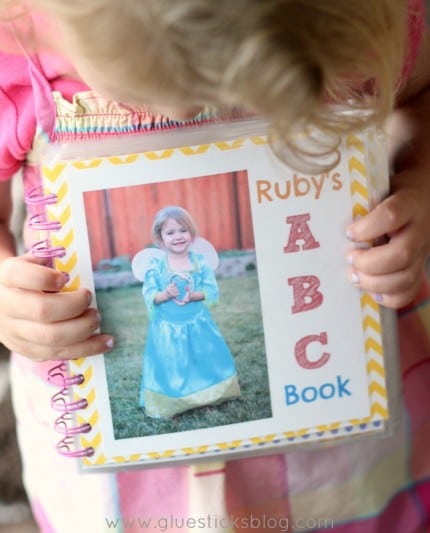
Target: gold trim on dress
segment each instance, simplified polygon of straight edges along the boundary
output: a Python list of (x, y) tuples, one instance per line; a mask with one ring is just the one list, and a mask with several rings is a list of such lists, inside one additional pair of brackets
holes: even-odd
[(184, 397), (173, 398), (159, 393), (147, 390), (144, 391), (145, 414), (153, 418), (171, 418), (176, 415), (191, 409), (207, 405), (215, 405), (240, 396), (240, 387), (237, 378), (237, 374), (222, 382), (198, 392), (189, 395)]

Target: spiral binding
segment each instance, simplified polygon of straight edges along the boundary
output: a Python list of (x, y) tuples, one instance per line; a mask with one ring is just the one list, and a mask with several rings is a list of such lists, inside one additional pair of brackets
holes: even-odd
[(51, 406), (54, 410), (62, 413), (54, 422), (54, 427), (56, 431), (64, 436), (57, 444), (57, 450), (63, 455), (70, 457), (91, 457), (94, 453), (94, 448), (89, 446), (78, 450), (75, 449), (75, 437), (80, 434), (88, 433), (92, 428), (89, 423), (84, 423), (73, 426), (73, 420), (72, 413), (78, 410), (86, 408), (88, 404), (87, 400), (82, 398), (75, 401), (70, 401), (70, 393), (72, 385), (78, 385), (84, 383), (84, 376), (81, 374), (75, 374), (71, 375), (67, 374), (67, 366), (65, 362), (61, 362), (48, 370), (48, 382), (53, 384), (61, 389), (51, 397)]
[[(83, 374), (68, 374), (67, 364), (63, 361), (48, 370), (48, 382), (60, 389), (51, 397), (51, 407), (56, 411), (61, 413), (54, 422), (54, 430), (64, 437), (55, 445), (59, 453), (68, 457), (90, 457), (95, 453), (94, 448), (89, 446), (84, 448), (76, 449), (76, 436), (87, 433), (93, 429), (89, 423), (75, 424), (74, 413), (79, 410), (87, 408), (88, 402), (84, 398), (73, 401), (70, 398), (73, 385), (81, 385), (84, 381)], [(46, 212), (37, 212), (29, 217), (29, 226), (32, 230), (48, 232), (46, 238), (32, 245), (31, 252), (34, 257), (51, 260), (66, 256), (66, 249), (61, 246), (53, 246), (50, 241), (49, 232), (61, 230), (61, 222), (48, 220)], [(44, 194), (42, 186), (37, 186), (28, 190), (25, 195), (25, 201), (30, 210), (36, 210), (56, 203), (58, 199), (54, 193)]]

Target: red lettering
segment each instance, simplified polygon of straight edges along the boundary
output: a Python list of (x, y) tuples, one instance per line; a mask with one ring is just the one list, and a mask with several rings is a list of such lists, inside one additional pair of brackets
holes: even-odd
[(301, 276), (290, 278), (288, 279), (288, 283), (293, 289), (294, 304), (291, 309), (293, 313), (297, 313), (312, 310), (323, 304), (323, 294), (318, 289), (320, 286), (320, 282), (319, 278), (313, 275), (308, 276)]
[(328, 341), (326, 332), (323, 332), (318, 335), (309, 335), (303, 338), (296, 343), (295, 348), (295, 356), (297, 361), (300, 366), (306, 369), (314, 369), (319, 368), (326, 364), (330, 358), (330, 354), (324, 351), (321, 356), (315, 361), (310, 360), (307, 353), (307, 349), (308, 345), (312, 343), (317, 342), (323, 345), (326, 345)]
[[(315, 239), (307, 222), (310, 220), (310, 213), (305, 214), (289, 216), (286, 218), (286, 222), (291, 225), (291, 229), (288, 242), (284, 249), (284, 253), (290, 253), (297, 252), (301, 250), (308, 250), (318, 248), (320, 247), (319, 242)], [(301, 247), (299, 246), (298, 241), (304, 241)]]

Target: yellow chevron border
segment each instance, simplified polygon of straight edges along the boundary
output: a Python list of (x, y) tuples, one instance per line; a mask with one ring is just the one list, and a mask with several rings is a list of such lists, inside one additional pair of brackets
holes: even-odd
[[(381, 333), (381, 320), (379, 306), (369, 294), (363, 293), (361, 299), (362, 319), (369, 385), (370, 414), (366, 419), (334, 423), (277, 434), (261, 435), (250, 438), (199, 446), (165, 450), (127, 456), (107, 457), (103, 452), (103, 438), (100, 428), (100, 415), (97, 404), (97, 393), (93, 384), (94, 369), (90, 357), (70, 361), (70, 372), (84, 374), (85, 383), (74, 387), (74, 399), (87, 398), (88, 407), (77, 414), (77, 423), (89, 422), (93, 430), (80, 438), (80, 447), (92, 446), (95, 452), (92, 457), (83, 459), (84, 465), (124, 464), (167, 459), (184, 456), (190, 457), (228, 450), (253, 448), (273, 444), (284, 444), (324, 438), (335, 438), (349, 433), (357, 434), (374, 422), (386, 420), (388, 416), (387, 397)], [(54, 246), (64, 246), (66, 253), (63, 258), (55, 260), (54, 267), (68, 273), (71, 279), (65, 290), (74, 290), (80, 286), (80, 280), (71, 208), (68, 195), (67, 166), (72, 165), (77, 171), (98, 167), (102, 164), (119, 165), (133, 164), (141, 158), (157, 161), (170, 158), (175, 154), (187, 157), (205, 154), (211, 147), (221, 151), (241, 149), (247, 142), (259, 146), (268, 144), (267, 138), (261, 135), (229, 141), (133, 154), (56, 164), (42, 168), (46, 193), (57, 194), (58, 203), (47, 207), (48, 220), (61, 220), (61, 229), (49, 237)], [(381, 163), (376, 154), (369, 149), (369, 136), (374, 135), (371, 131), (365, 134), (347, 136), (345, 147), (348, 159), (347, 166), (350, 176), (350, 185), (353, 218), (367, 213), (371, 205), (377, 200), (370, 192), (376, 183), (376, 177), (381, 168)]]
[[(370, 294), (363, 293), (360, 300), (361, 304), (364, 341), (364, 345), (367, 363), (368, 385), (371, 415), (363, 420), (351, 420), (350, 425), (355, 426), (388, 419), (388, 407), (383, 354), (381, 320), (381, 314), (379, 306)], [(346, 140), (350, 178), (353, 218), (367, 214), (377, 200), (373, 192), (377, 186), (375, 178), (379, 170), (380, 160), (377, 143), (375, 143), (375, 132), (370, 128), (367, 132), (357, 135), (350, 135)]]

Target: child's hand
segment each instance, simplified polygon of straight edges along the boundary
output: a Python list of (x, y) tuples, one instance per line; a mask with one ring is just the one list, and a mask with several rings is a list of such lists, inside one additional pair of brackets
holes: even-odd
[(387, 243), (368, 249), (354, 249), (348, 255), (348, 262), (352, 265), (349, 274), (351, 281), (364, 290), (371, 292), (382, 305), (393, 308), (399, 308), (411, 302), (418, 292), (422, 279), (424, 264), (430, 250), (430, 180), (422, 169), (414, 168), (396, 175), (391, 179), (392, 189), (391, 195), (377, 206), (366, 216), (350, 225), (348, 229), (348, 235), (355, 242), (368, 242), (386, 237)]
[(93, 333), (100, 325), (100, 318), (96, 310), (89, 308), (91, 294), (85, 289), (67, 292), (58, 292), (65, 284), (67, 280), (64, 274), (43, 265), (43, 261), (35, 259), (29, 254), (7, 259), (0, 264), (0, 341), (11, 350), (38, 361), (76, 358), (104, 352), (112, 348), (113, 340), (111, 336)]
[(166, 288), (165, 291), (169, 299), (174, 298), (178, 296), (180, 292), (178, 287), (177, 287), (175, 283), (171, 282)]
[(186, 304), (192, 301), (192, 299), (193, 295), (190, 284), (185, 287), (185, 294), (183, 300), (184, 304)]
[(176, 304), (184, 306), (185, 305), (191, 301), (192, 294), (188, 285), (185, 289), (185, 293), (182, 299), (180, 300), (175, 300), (175, 302)]

